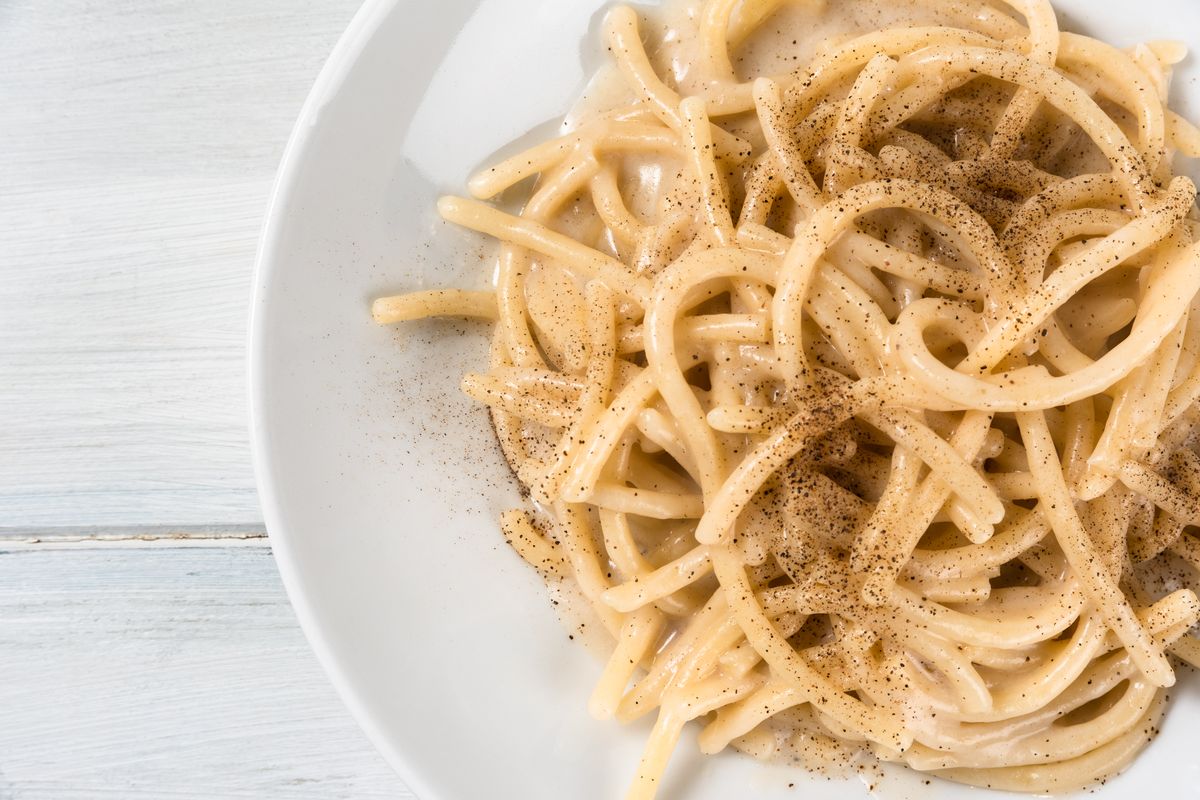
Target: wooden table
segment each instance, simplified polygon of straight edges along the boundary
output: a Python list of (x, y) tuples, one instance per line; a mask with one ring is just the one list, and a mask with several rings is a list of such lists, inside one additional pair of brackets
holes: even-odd
[(56, 3), (0, 3), (0, 470), (0, 800), (76, 800), (99, 798), (389, 798), (412, 796), (377, 755), (344, 709), (307, 646), (280, 585), (257, 505), (248, 444), (244, 357), (248, 303), (257, 237), (277, 163), (308, 88), (359, 0), (64, 0)]

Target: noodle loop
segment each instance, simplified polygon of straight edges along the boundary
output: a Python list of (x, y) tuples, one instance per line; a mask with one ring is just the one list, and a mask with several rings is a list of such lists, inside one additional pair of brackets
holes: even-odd
[[(673, 1), (658, 20), (621, 6), (608, 14), (603, 33), (612, 58), (559, 138), (505, 161), (470, 181), (475, 200), (443, 198), (442, 216), (502, 241), (495, 293), (429, 291), (376, 301), (378, 322), (451, 314), (496, 320), (489, 369), (463, 378), (463, 390), (490, 408), (504, 453), (542, 510), (504, 514), (504, 537), (549, 580), (572, 579), (613, 637), (613, 652), (590, 702), (594, 716), (625, 721), (658, 712), (628, 797), (653, 797), (684, 725), (699, 720), (704, 753), (731, 747), (820, 767), (845, 765), (867, 753), (956, 781), (1022, 791), (1062, 793), (1120, 772), (1145, 744), (1175, 677), (1173, 657), (1200, 663), (1200, 643), (1189, 633), (1200, 617), (1200, 411), (1200, 249), (1193, 182), (1170, 174), (1174, 150), (1200, 155), (1200, 132), (1163, 105), (1180, 48), (1161, 42), (1126, 51), (1059, 29), (1048, 0), (787, 3), (780, 0)], [(513, 216), (481, 201), (536, 175), (522, 213)]]

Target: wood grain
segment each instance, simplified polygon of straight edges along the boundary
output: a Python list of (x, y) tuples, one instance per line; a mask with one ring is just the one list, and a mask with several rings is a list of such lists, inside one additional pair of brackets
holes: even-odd
[(206, 528), (261, 526), (247, 441), (244, 349), (249, 293), (257, 238), (277, 163), (306, 93), (359, 0), (207, 0), (201, 4), (176, 0), (64, 0), (56, 3), (0, 3), (0, 290), (0, 530), (19, 533), (63, 527), (164, 525)]
[(37, 2), (0, 1), (0, 387), (0, 800), (408, 798), (412, 796), (372, 748), (336, 696), (296, 624), (262, 533), (247, 439), (244, 346), (256, 241), (279, 157), (309, 87), (360, 0), (129, 0)]
[(265, 800), (406, 798), (412, 796), (368, 744), (324, 678), (284, 596), (269, 549), (262, 545), (169, 547), (82, 544), (70, 546), (6, 546), (0, 552), (0, 800), (43, 800), (251, 798)]

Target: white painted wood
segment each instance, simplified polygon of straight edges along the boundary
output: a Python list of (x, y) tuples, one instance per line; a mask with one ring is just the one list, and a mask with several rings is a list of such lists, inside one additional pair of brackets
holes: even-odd
[(8, 546), (0, 551), (0, 800), (133, 800), (243, 798), (257, 800), (363, 800), (411, 797), (346, 714), (299, 631), (282, 590), (269, 549), (261, 544), (219, 547), (79, 544), (67, 546)]
[(261, 525), (247, 444), (243, 354), (251, 273), (259, 228), (279, 157), (308, 89), (359, 0), (62, 0), (0, 4), (0, 366), (0, 530), (19, 531), (61, 527), (162, 525), (196, 527)]
[(296, 625), (262, 534), (246, 432), (244, 343), (256, 241), (278, 160), (307, 90), (360, 0), (60, 0), (56, 2), (0, 2), (0, 485), (0, 800), (411, 798), (345, 711)]

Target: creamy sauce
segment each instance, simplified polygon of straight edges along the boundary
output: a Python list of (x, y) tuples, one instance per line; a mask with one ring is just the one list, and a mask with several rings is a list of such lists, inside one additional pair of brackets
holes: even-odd
[[(728, 55), (738, 81), (761, 75), (785, 75), (804, 68), (821, 52), (860, 35), (885, 28), (947, 25), (968, 26), (969, 20), (992, 19), (1000, 29), (1013, 20), (996, 7), (983, 3), (943, 2), (933, 7), (919, 0), (867, 0), (851, 2), (820, 0), (801, 0), (784, 3)], [(666, 0), (661, 5), (643, 9), (643, 36), (650, 44), (649, 55), (658, 75), (668, 78), (682, 94), (694, 94), (706, 87), (693, 68), (705, 57), (698, 33), (703, 0)], [(600, 113), (628, 104), (633, 98), (615, 65), (607, 63), (593, 76), (581, 97), (565, 118), (564, 130), (573, 130)]]
[[(776, 684), (805, 685), (808, 699), (772, 710), (761, 723), (721, 741), (760, 757), (776, 756), (809, 766), (860, 767), (870, 738), (878, 755), (930, 771), (961, 767), (967, 783), (1038, 789), (1081, 785), (1123, 764), (1077, 765), (1052, 781), (1034, 765), (1027, 778), (998, 768), (1071, 751), (1071, 731), (1055, 715), (1081, 725), (1124, 703), (1153, 729), (1170, 665), (1119, 583), (1128, 520), (1115, 511), (1125, 493), (1084, 501), (1072, 472), (1091, 474), (1110, 434), (1102, 422), (1112, 391), (1087, 396), (1088, 416), (1073, 429), (1057, 374), (1084, 371), (1107, 359), (1134, 311), (1148, 262), (1127, 253), (1097, 273), (1087, 260), (1096, 240), (1154, 208), (1178, 226), (1192, 198), (1180, 185), (1163, 194), (1134, 157), (1134, 115), (1083, 102), (1096, 92), (1082, 85), (1061, 113), (1037, 113), (1061, 83), (1042, 69), (1018, 70), (1014, 45), (928, 53), (907, 74), (882, 61), (851, 60), (834, 81), (803, 84), (816, 97), (791, 121), (745, 81), (794, 74), (849, 38), (882, 31), (891, 54), (913, 50), (913, 38), (888, 29), (946, 25), (1001, 40), (1022, 34), (1022, 23), (1002, 8), (975, 0), (860, 0), (733, 3), (670, 0), (642, 17), (637, 44), (633, 11), (614, 11), (611, 41), (636, 91), (613, 65), (600, 70), (564, 123), (568, 158), (517, 157), (520, 180), (541, 175), (525, 214), (581, 247), (539, 240), (515, 222), (504, 223), (523, 260), (506, 278), (525, 300), (507, 312), (512, 350), (537, 351), (542, 360), (496, 360), (497, 388), (473, 394), (513, 418), (516, 434), (502, 440), (514, 469), (535, 495), (571, 505), (561, 542), (524, 543), (531, 564), (567, 563), (544, 554), (561, 546), (593, 607), (574, 582), (552, 572), (551, 595), (570, 636), (601, 649), (601, 623), (624, 630), (605, 696), (674, 715), (757, 688), (759, 657)], [(1047, 189), (1078, 173), (1111, 173), (1139, 209), (1102, 197), (1074, 202), (1060, 235), (1037, 221), (1008, 225)], [(1053, 305), (1037, 296), (1045, 270), (1109, 275)], [(1148, 680), (1136, 685), (1101, 659), (1109, 625)], [(1051, 9), (1030, 9), (1030, 42), (1058, 40)], [(902, 374), (936, 402), (917, 401), (874, 378)], [(1184, 590), (1187, 564), (1158, 566), (1163, 591)], [(660, 740), (651, 739), (656, 763), (637, 777), (644, 798), (665, 764)], [(1178, 380), (1192, 373), (1167, 360), (1172, 345), (1138, 335)], [(1145, 402), (1114, 366), (1109, 374), (1123, 404)], [(625, 694), (637, 664), (650, 664), (649, 694)], [(1200, 351), (1177, 297), (1167, 318)], [(787, 648), (803, 653), (814, 674), (772, 659)], [(769, 444), (770, 472), (739, 469)], [(1167, 232), (1137, 245), (1160, 258)], [(1033, 500), (1044, 528), (1020, 528)], [(1192, 597), (1169, 612), (1196, 623)], [(1077, 353), (1043, 339), (1055, 325)], [(1084, 437), (1058, 464), (1057, 442)], [(1135, 452), (1132, 427), (1112, 458)], [(1040, 536), (988, 549), (995, 536)], [(700, 19), (733, 6), (729, 25)], [(1134, 727), (1121, 734), (1130, 749), (1143, 734)], [(480, 209), (477, 229), (500, 228)], [(1171, 286), (1187, 284), (1170, 259)], [(1090, 149), (1082, 131), (1109, 149)], [(572, 521), (582, 506), (591, 523)]]
[[(999, 33), (1011, 33), (1017, 22), (998, 7), (986, 3), (951, 0), (932, 4), (925, 0), (864, 0), (846, 3), (826, 0), (795, 0), (783, 3), (760, 22), (732, 17), (731, 27), (744, 23), (752, 32), (727, 53), (737, 83), (762, 75), (783, 76), (803, 70), (822, 52), (861, 35), (886, 28), (936, 26), (972, 27), (985, 20)], [(682, 95), (695, 94), (707, 88), (694, 66), (706, 58), (704, 43), (700, 39), (700, 18), (705, 0), (666, 0), (661, 5), (642, 9), (642, 38), (648, 42), (648, 54), (657, 74)], [(660, 158), (628, 157), (622, 160), (620, 182), (624, 199), (635, 216), (646, 220), (660, 213), (653, 200), (671, 193), (685, 175), (670, 162)], [(615, 109), (626, 108), (636, 100), (615, 64), (608, 62), (590, 80), (580, 98), (563, 119), (562, 133), (569, 133)], [(754, 115), (724, 117), (721, 126), (751, 142), (757, 150), (764, 146)], [(606, 252), (619, 256), (618, 249), (612, 241), (599, 242)]]
[[(920, 27), (930, 25), (966, 25), (969, 18), (979, 19), (1003, 13), (990, 6), (979, 3), (946, 2), (934, 4), (917, 0), (872, 0), (849, 2), (842, 0), (797, 0), (783, 3), (728, 55), (739, 82), (763, 75), (784, 75), (805, 67), (821, 52), (863, 34), (888, 28)], [(684, 94), (695, 93), (704, 87), (691, 68), (705, 57), (697, 35), (703, 0), (668, 0), (648, 14), (647, 31), (650, 41), (663, 42), (651, 55), (660, 75), (670, 75)]]

